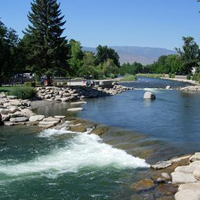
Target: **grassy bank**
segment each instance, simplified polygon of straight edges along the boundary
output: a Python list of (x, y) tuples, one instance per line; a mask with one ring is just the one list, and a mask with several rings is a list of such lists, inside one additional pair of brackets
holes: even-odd
[(9, 95), (12, 95), (18, 97), (16, 98), (24, 99), (28, 99), (32, 98), (36, 96), (36, 90), (34, 88), (25, 86), (2, 86), (4, 87), (0, 87), (0, 93), (4, 92), (5, 93)]
[(161, 78), (165, 76), (164, 74), (137, 74), (136, 76), (142, 77), (153, 78)]
[(122, 79), (119, 80), (122, 82), (136, 81), (137, 80), (136, 76), (130, 74), (126, 74)]

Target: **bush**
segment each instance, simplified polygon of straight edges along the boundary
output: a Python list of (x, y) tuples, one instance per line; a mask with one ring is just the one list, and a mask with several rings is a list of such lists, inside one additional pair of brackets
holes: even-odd
[(191, 80), (191, 74), (188, 74), (187, 76), (187, 80)]
[(24, 85), (28, 87), (31, 87), (31, 82), (25, 82)]
[(175, 78), (175, 74), (169, 73), (169, 78)]
[(34, 88), (28, 87), (14, 87), (10, 92), (9, 90), (9, 95), (13, 95), (18, 97), (16, 98), (23, 99), (28, 99), (32, 98), (36, 96), (36, 90)]
[(123, 78), (119, 81), (136, 81), (137, 80), (135, 76), (130, 74), (127, 74), (123, 77), (125, 78)]

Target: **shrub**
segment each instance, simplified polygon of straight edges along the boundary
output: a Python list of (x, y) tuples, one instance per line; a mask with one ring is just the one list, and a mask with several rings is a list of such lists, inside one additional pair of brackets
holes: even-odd
[(190, 80), (191, 78), (191, 74), (188, 74), (187, 76), (187, 80)]
[(34, 88), (28, 87), (14, 87), (10, 92), (9, 90), (9, 95), (13, 95), (18, 97), (16, 98), (23, 99), (28, 99), (32, 98), (36, 96), (36, 90)]
[(169, 73), (169, 78), (175, 78), (175, 74)]
[(135, 76), (130, 74), (126, 74), (120, 81), (136, 81), (136, 77)]
[(25, 82), (24, 85), (28, 87), (31, 87), (31, 82)]

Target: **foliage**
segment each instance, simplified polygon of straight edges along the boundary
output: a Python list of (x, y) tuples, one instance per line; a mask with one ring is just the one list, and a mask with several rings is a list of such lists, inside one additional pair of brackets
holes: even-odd
[(183, 63), (183, 68), (182, 73), (185, 74), (190, 74), (192, 69), (192, 67), (197, 67), (198, 65), (199, 58), (200, 54), (199, 47), (196, 42), (195, 42), (193, 37), (183, 37), (184, 45), (183, 44), (183, 49), (177, 48), (176, 49), (180, 56)]
[(50, 83), (50, 76), (55, 75), (65, 75), (68, 69), (66, 59), (67, 59), (68, 49), (66, 37), (62, 36), (64, 29), (60, 28), (66, 23), (63, 20), (64, 16), (59, 16), (61, 15), (60, 4), (58, 4), (56, 0), (34, 0), (31, 4), (31, 9), (32, 11), (28, 13), (28, 18), (31, 24), (28, 27), (25, 32), (25, 37), (28, 38), (27, 42), (29, 47), (28, 58), (31, 69), (38, 75), (47, 75), (48, 82)]
[(113, 60), (113, 63), (118, 67), (120, 67), (119, 58), (119, 56), (115, 50), (111, 48), (108, 48), (108, 46), (103, 46), (99, 45), (96, 49), (97, 51), (96, 55), (96, 59), (95, 64), (98, 65), (103, 63), (107, 61), (108, 59)]
[(120, 80), (121, 82), (130, 81), (136, 81), (136, 77), (134, 75), (130, 74), (125, 74), (125, 76), (121, 79)]
[(143, 65), (140, 63), (134, 62), (133, 64), (127, 63), (125, 63), (120, 67), (119, 72), (120, 75), (131, 74), (133, 74), (142, 73), (144, 68), (143, 69)]
[(169, 78), (175, 78), (175, 74), (171, 73), (169, 73)]
[(31, 87), (21, 86), (14, 86), (12, 87), (2, 87), (0, 88), (0, 92), (5, 92), (9, 95), (13, 95), (18, 97), (16, 98), (23, 99), (28, 99), (32, 98), (36, 96), (36, 91), (35, 89)]
[(0, 20), (0, 86), (1, 86), (3, 81), (5, 81), (9, 80), (11, 76), (12, 76), (15, 69), (17, 59), (16, 52), (18, 41), (18, 37), (16, 33), (13, 29), (8, 29)]
[(68, 62), (70, 66), (70, 75), (72, 76), (76, 76), (78, 71), (81, 67), (83, 63), (83, 60), (84, 54), (82, 50), (82, 48), (80, 42), (76, 41), (73, 39), (69, 41), (70, 49), (70, 60), (69, 58)]
[(162, 74), (148, 74), (142, 73), (144, 74), (139, 73), (138, 75), (137, 73), (137, 77), (141, 77), (154, 78), (160, 78), (165, 76)]

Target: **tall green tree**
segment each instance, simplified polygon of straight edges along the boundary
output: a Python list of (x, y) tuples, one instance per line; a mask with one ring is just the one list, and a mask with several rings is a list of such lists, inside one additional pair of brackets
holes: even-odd
[(68, 69), (67, 62), (66, 63), (68, 52), (68, 47), (66, 38), (63, 34), (65, 21), (63, 21), (64, 16), (61, 16), (60, 4), (58, 4), (56, 0), (34, 0), (31, 4), (31, 11), (28, 15), (29, 22), (30, 20), (31, 25), (29, 25), (25, 32), (25, 35), (28, 35), (29, 41), (29, 62), (32, 69), (37, 75), (42, 75), (47, 74), (48, 84), (50, 83), (50, 76), (55, 75), (64, 75)]
[(76, 76), (80, 75), (78, 73), (83, 63), (83, 60), (84, 54), (82, 50), (82, 48), (80, 42), (77, 41), (73, 39), (71, 39), (69, 43), (70, 49), (70, 59), (68, 60), (70, 67), (70, 75), (72, 76)]
[(115, 50), (111, 48), (106, 47), (108, 46), (103, 46), (99, 45), (96, 49), (97, 50), (96, 57), (96, 65), (103, 64), (105, 62), (107, 61), (105, 60), (112, 59), (114, 63), (117, 67), (120, 67), (119, 58), (119, 56)]
[(182, 61), (183, 61), (184, 66), (183, 67), (183, 73), (186, 74), (190, 74), (193, 67), (197, 67), (198, 65), (199, 58), (200, 54), (199, 47), (196, 42), (195, 42), (193, 37), (183, 37), (184, 45), (183, 44), (182, 51), (180, 48), (176, 48), (176, 49), (180, 56)]
[(16, 33), (13, 29), (8, 29), (0, 20), (0, 86), (2, 85), (2, 81), (8, 81), (13, 74), (15, 69), (17, 57), (16, 55), (16, 51), (18, 43), (18, 37)]

